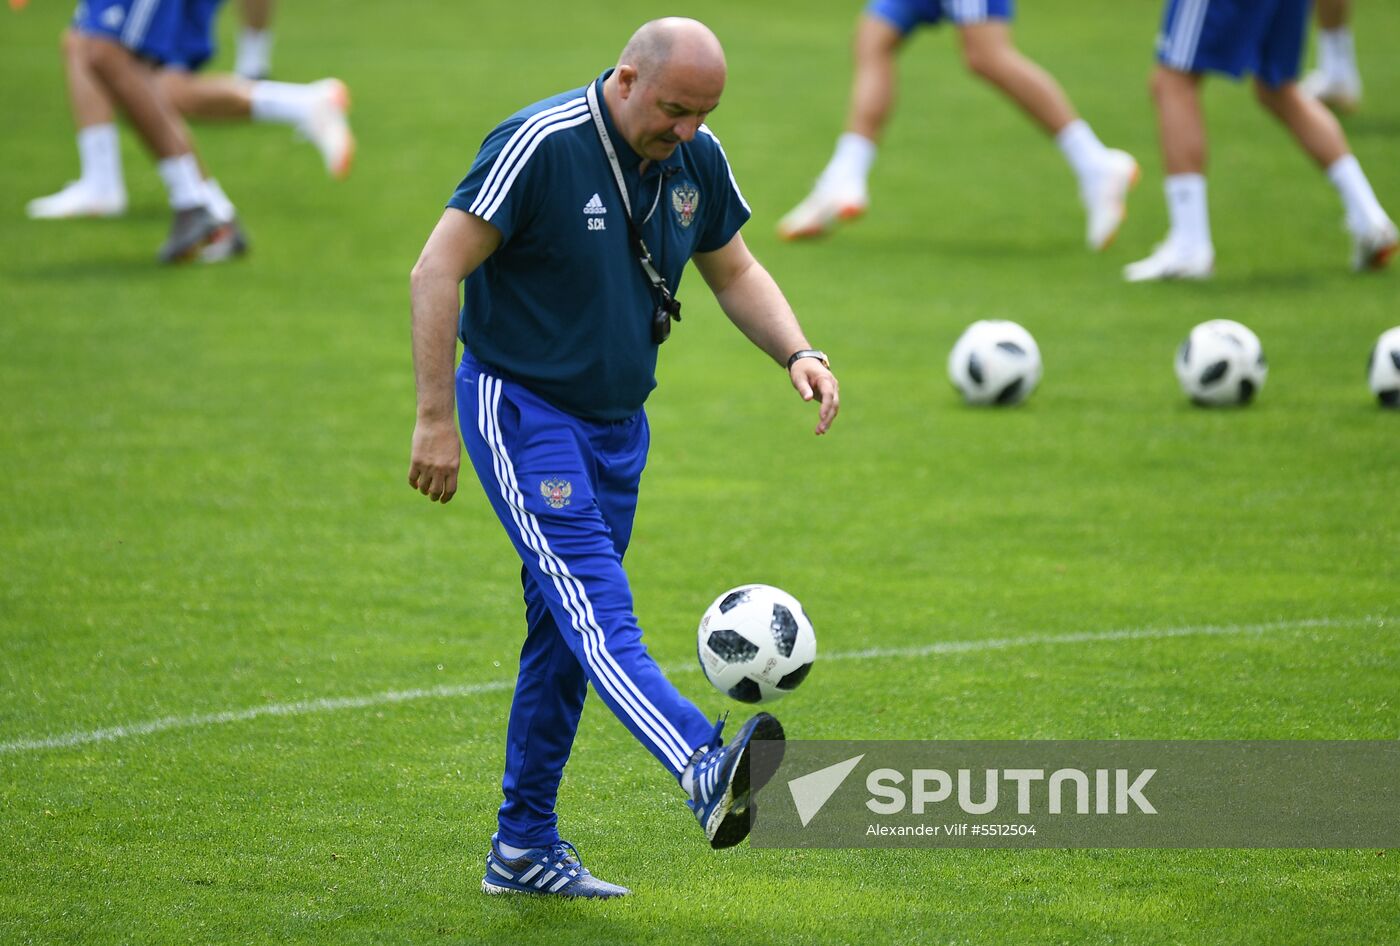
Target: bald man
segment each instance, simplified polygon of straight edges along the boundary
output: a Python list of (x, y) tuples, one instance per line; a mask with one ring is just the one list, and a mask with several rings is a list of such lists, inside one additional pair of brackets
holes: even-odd
[[(727, 72), (717, 37), (695, 20), (669, 18), (646, 23), (628, 42), (615, 66), (587, 85), (528, 106), (491, 130), (425, 246), (412, 274), (413, 351), (418, 404), (408, 483), (435, 502), (447, 503), (457, 491), (460, 456), (454, 401), (462, 440), (484, 490), (521, 559), (527, 629), (508, 726), (502, 806), (486, 860), (483, 892), (612, 898), (629, 891), (592, 876), (558, 830), (554, 803), (590, 682), (603, 702), (679, 784), (712, 847), (731, 847), (747, 837), (749, 795), (773, 774), (749, 763), (752, 740), (782, 740), (782, 726), (768, 713), (755, 714), (730, 739), (667, 680), (643, 644), (623, 563), (650, 439), (644, 403), (654, 386), (658, 350), (682, 315), (676, 293), (687, 260), (692, 260), (730, 320), (783, 369), (800, 397), (820, 404), (815, 433), (826, 434), (838, 411), (838, 384), (823, 353), (811, 347), (782, 292), (738, 234), (750, 213), (718, 140), (703, 122), (720, 103)], [(465, 346), (454, 380), (455, 339)]]

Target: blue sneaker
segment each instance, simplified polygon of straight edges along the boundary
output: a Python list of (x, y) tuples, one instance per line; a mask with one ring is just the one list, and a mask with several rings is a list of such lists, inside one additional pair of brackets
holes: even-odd
[[(770, 714), (762, 712), (749, 719), (729, 744), (717, 746), (697, 755), (691, 762), (692, 796), (686, 803), (695, 814), (712, 847), (718, 849), (737, 845), (748, 835), (751, 827), (751, 792), (762, 787), (773, 775), (781, 758), (781, 751), (761, 767), (751, 765), (750, 743), (754, 740), (783, 741), (784, 731), (778, 720)], [(716, 727), (715, 742), (723, 724)]]
[(607, 898), (624, 896), (631, 892), (628, 888), (606, 882), (595, 877), (582, 865), (577, 851), (571, 843), (561, 840), (549, 848), (530, 849), (517, 859), (507, 859), (501, 851), (497, 837), (493, 834), (486, 862), (486, 871), (482, 883), (482, 892), (490, 894), (526, 893), (585, 898)]

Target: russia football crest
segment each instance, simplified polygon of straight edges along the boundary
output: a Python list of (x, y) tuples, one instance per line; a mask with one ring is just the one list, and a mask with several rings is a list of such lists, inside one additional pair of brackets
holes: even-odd
[(542, 481), (539, 486), (540, 494), (551, 508), (560, 509), (570, 504), (570, 498), (572, 491), (572, 487), (569, 481), (561, 479), (548, 479)]
[(693, 221), (701, 194), (695, 186), (687, 182), (675, 186), (671, 192), (671, 201), (673, 209), (682, 228), (688, 228)]

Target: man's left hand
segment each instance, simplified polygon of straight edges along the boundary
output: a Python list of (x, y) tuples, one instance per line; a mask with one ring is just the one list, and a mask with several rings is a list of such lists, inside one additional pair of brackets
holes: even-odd
[(820, 405), (818, 423), (813, 432), (818, 435), (823, 435), (828, 431), (839, 410), (839, 385), (833, 373), (816, 358), (801, 358), (793, 363), (789, 371), (792, 384), (804, 401), (818, 400)]

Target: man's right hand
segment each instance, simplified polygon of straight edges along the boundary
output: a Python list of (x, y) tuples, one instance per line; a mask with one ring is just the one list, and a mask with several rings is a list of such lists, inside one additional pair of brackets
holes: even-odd
[(471, 214), (450, 207), (445, 210), (414, 267), (410, 278), (412, 303), (414, 372), (417, 407), (408, 484), (436, 502), (448, 503), (456, 492), (462, 450), (455, 422), (453, 367), (460, 300), (458, 285), (500, 245), (501, 233), (494, 226)]
[(419, 418), (415, 426), (412, 442), (411, 463), (408, 478), (409, 485), (435, 502), (448, 503), (456, 493), (461, 459), (461, 449), (458, 431), (452, 420), (430, 421)]

